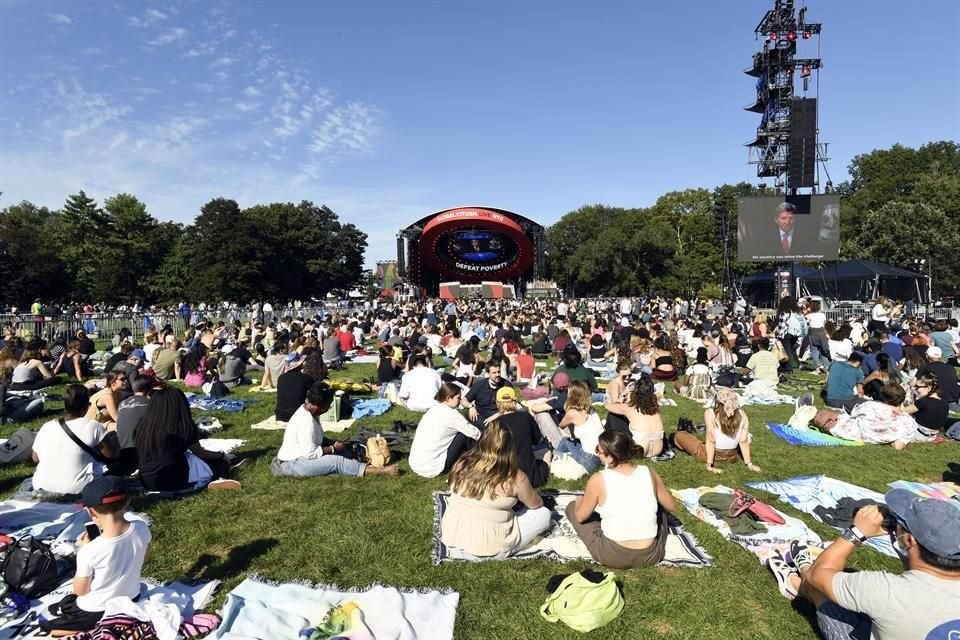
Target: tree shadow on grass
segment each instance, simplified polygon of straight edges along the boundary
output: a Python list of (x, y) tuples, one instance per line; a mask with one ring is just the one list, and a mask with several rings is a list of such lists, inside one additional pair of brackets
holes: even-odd
[(960, 484), (960, 463), (948, 463), (948, 471), (943, 472), (942, 476), (942, 480), (946, 482), (951, 482)]
[(266, 553), (279, 544), (278, 540), (271, 538), (263, 538), (232, 548), (225, 558), (215, 556), (211, 554), (202, 554), (184, 575), (187, 580), (194, 582), (217, 580), (227, 580), (247, 571), (253, 559)]

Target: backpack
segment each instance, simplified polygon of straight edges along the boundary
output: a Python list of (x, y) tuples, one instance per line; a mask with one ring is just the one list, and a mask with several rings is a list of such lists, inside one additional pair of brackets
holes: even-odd
[(387, 466), (390, 462), (392, 456), (389, 446), (384, 438), (379, 435), (367, 438), (366, 443), (366, 461), (371, 467), (380, 468)]
[(600, 582), (593, 582), (579, 572), (567, 576), (548, 597), (540, 609), (541, 616), (550, 623), (560, 621), (575, 630), (582, 632), (590, 631), (608, 623), (620, 615), (624, 606), (624, 600), (616, 581), (616, 575), (611, 572), (605, 574)]
[(62, 582), (58, 574), (56, 558), (48, 545), (36, 540), (31, 536), (23, 536), (6, 547), (0, 567), (3, 579), (10, 589), (29, 599), (39, 598), (59, 587)]
[(808, 335), (808, 325), (805, 317), (797, 313), (792, 313), (789, 317), (787, 323), (787, 333), (802, 338)]

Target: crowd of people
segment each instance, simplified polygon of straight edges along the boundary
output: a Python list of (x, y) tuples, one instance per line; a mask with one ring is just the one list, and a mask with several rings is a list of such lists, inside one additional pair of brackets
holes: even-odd
[[(758, 474), (748, 416), (737, 387), (775, 386), (805, 364), (822, 382), (823, 409), (811, 417), (817, 428), (841, 438), (900, 448), (950, 432), (949, 414), (960, 398), (955, 370), (960, 349), (956, 320), (930, 322), (905, 315), (901, 306), (879, 299), (868, 322), (852, 316), (838, 326), (828, 321), (818, 302), (784, 297), (775, 312), (748, 314), (747, 304), (681, 299), (442, 301), (375, 305), (306, 318), (265, 313), (246, 323), (192, 317), (186, 333), (152, 325), (140, 342), (121, 330), (104, 354), (84, 331), (49, 342), (5, 326), (0, 351), (0, 394), (4, 422), (24, 422), (43, 413), (45, 388), (66, 382), (63, 417), (43, 424), (31, 447), (36, 468), (29, 489), (60, 494), (80, 494), (107, 538), (130, 536), (130, 572), (150, 539), (115, 524), (103, 496), (122, 506), (129, 500), (122, 483), (100, 490), (104, 478), (125, 478), (135, 472), (146, 490), (168, 493), (241, 487), (231, 476), (250, 462), (205, 449), (182, 387), (212, 395), (238, 386), (276, 392), (275, 420), (285, 426), (282, 443), (271, 464), (272, 474), (288, 477), (398, 475), (397, 464), (369, 465), (349, 443), (326, 438), (321, 418), (336, 400), (327, 375), (359, 355), (376, 356), (376, 377), (368, 382), (398, 405), (421, 414), (408, 457), (411, 472), (430, 479), (448, 473), (451, 496), (441, 524), (442, 539), (454, 558), (502, 558), (517, 554), (551, 526), (550, 510), (536, 490), (551, 477), (586, 478), (585, 494), (567, 507), (566, 515), (595, 561), (615, 569), (654, 565), (664, 558), (667, 514), (677, 508), (671, 492), (647, 460), (667, 460), (677, 451), (693, 456), (714, 474), (739, 461)], [(931, 596), (926, 623), (945, 622), (944, 593), (960, 587), (960, 522), (939, 506), (895, 496), (889, 506), (897, 521), (891, 533), (900, 542), (908, 573), (883, 580), (920, 584)], [(858, 611), (875, 620), (874, 638), (891, 638), (880, 596), (863, 594), (873, 583), (843, 577), (842, 564), (853, 549), (838, 548), (815, 559), (802, 548), (773, 567), (779, 581), (811, 599), (823, 614), (822, 630)], [(665, 425), (659, 408), (667, 388), (703, 404), (703, 441), (692, 424)], [(83, 582), (75, 582), (75, 599), (60, 606), (68, 622), (96, 611)], [(859, 518), (855, 537), (880, 534), (873, 512)]]

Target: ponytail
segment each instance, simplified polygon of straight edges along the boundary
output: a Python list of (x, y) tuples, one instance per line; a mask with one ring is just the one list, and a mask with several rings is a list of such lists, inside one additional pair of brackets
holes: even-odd
[(606, 430), (599, 436), (598, 447), (608, 456), (612, 459), (614, 466), (625, 463), (630, 462), (635, 459), (644, 457), (645, 451), (643, 447), (635, 443), (631, 436), (621, 431)]

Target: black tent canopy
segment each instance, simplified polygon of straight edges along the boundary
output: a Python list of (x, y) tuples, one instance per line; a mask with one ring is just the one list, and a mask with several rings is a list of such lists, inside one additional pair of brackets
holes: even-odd
[[(882, 295), (894, 299), (907, 300), (911, 298), (918, 302), (927, 302), (927, 288), (924, 284), (925, 276), (899, 267), (859, 259), (836, 263), (816, 270), (799, 264), (794, 265), (792, 275), (803, 295), (816, 295), (837, 300), (870, 300)], [(791, 269), (791, 265), (787, 264), (742, 278), (742, 289), (744, 296), (755, 304), (774, 302), (775, 295), (774, 282), (778, 271)]]

